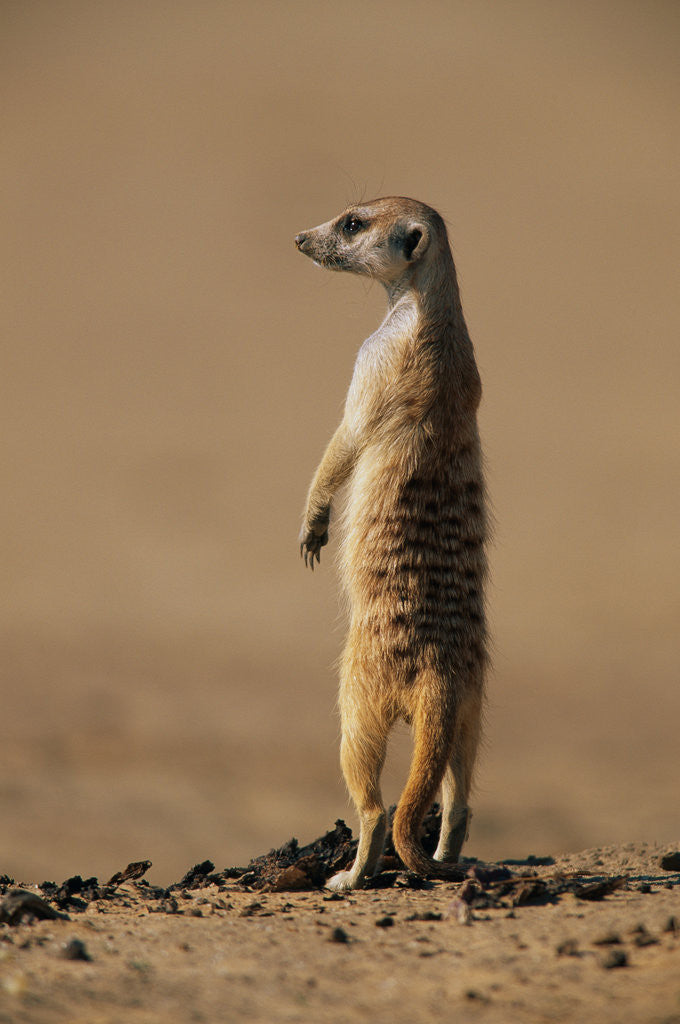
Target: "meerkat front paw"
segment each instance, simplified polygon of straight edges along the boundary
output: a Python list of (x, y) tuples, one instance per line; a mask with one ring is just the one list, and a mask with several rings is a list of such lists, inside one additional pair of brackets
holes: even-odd
[(335, 891), (345, 891), (364, 887), (364, 879), (362, 875), (358, 875), (350, 870), (339, 872), (326, 881), (325, 887)]
[(328, 528), (328, 519), (325, 520), (317, 521), (309, 527), (306, 523), (303, 527), (300, 537), (300, 552), (305, 562), (313, 571), (314, 568), (314, 559), (320, 563), (320, 549), (327, 544), (329, 539)]

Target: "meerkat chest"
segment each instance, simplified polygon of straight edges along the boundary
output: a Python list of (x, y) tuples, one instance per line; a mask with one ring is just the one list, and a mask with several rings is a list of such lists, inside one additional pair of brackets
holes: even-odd
[(365, 428), (370, 420), (374, 420), (390, 395), (397, 387), (405, 352), (415, 335), (417, 328), (417, 314), (409, 307), (393, 310), (380, 327), (364, 341), (358, 353), (347, 397), (346, 416), (357, 429)]

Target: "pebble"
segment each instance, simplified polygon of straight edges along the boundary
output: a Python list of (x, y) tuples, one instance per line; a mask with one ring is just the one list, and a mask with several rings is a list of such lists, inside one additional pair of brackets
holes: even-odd
[(477, 990), (473, 989), (468, 989), (465, 993), (466, 998), (471, 1001), (478, 1001), (483, 1003), (487, 1003), (490, 1001), (488, 996), (485, 995)]
[(611, 931), (603, 934), (597, 938), (593, 939), (593, 945), (610, 945), (621, 944), (621, 938), (619, 934), (613, 931)]
[(658, 939), (648, 932), (647, 928), (643, 925), (639, 925), (635, 930), (633, 939), (635, 946), (642, 947), (658, 943)]
[(606, 969), (620, 968), (628, 966), (628, 957), (624, 950), (613, 949), (602, 959), (602, 967)]
[(83, 941), (77, 938), (73, 938), (62, 946), (62, 957), (69, 960), (77, 960), (90, 962), (92, 959)]

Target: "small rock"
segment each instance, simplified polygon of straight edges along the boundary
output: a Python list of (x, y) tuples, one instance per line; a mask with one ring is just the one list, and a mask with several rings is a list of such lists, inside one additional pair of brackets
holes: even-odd
[(512, 873), (506, 866), (484, 866), (477, 864), (469, 868), (467, 872), (468, 877), (476, 880), (485, 885), (492, 882), (512, 879)]
[(649, 933), (645, 925), (640, 923), (634, 930), (634, 942), (638, 947), (642, 947), (654, 944), (658, 944), (659, 940)]
[(35, 918), (40, 919), (68, 919), (68, 915), (56, 911), (42, 898), (27, 890), (18, 889), (9, 893), (0, 903), (0, 923), (5, 923), (11, 925), (17, 925), (25, 919)]
[[(170, 887), (172, 889), (201, 888), (208, 884), (208, 876), (214, 871), (215, 867), (211, 860), (207, 860), (195, 865), (183, 876), (181, 880)], [(140, 869), (146, 862), (140, 862)]]
[(638, 891), (644, 894), (648, 894), (651, 893), (652, 889), (650, 884), (646, 882), (638, 884), (637, 889)]
[(621, 944), (621, 938), (619, 934), (613, 931), (609, 931), (593, 940), (593, 944), (602, 946), (607, 945), (612, 945)]
[(69, 960), (76, 960), (89, 962), (93, 959), (88, 952), (84, 943), (79, 938), (74, 938), (62, 946), (62, 957)]
[(634, 940), (635, 945), (639, 947), (643, 947), (655, 944), (658, 944), (659, 940), (655, 937), (649, 933), (641, 934), (636, 936)]
[[(152, 865), (152, 862), (148, 860), (137, 862), (130, 862), (123, 871), (115, 873), (105, 885), (116, 887), (126, 881), (140, 879), (149, 869)], [(89, 881), (96, 881), (96, 878)]]
[(602, 959), (602, 967), (606, 969), (620, 968), (628, 966), (628, 960), (627, 955), (624, 950), (617, 949), (613, 949)]
[(349, 942), (349, 937), (342, 927), (334, 927), (330, 933), (329, 937), (329, 941), (336, 943), (345, 944)]
[(580, 956), (577, 940), (570, 938), (562, 941), (556, 948), (556, 954), (559, 956)]
[(675, 933), (680, 932), (680, 921), (676, 916), (671, 915), (667, 920), (663, 928), (663, 931), (669, 933)]
[(377, 919), (375, 923), (377, 927), (386, 928), (391, 927), (395, 924), (393, 916), (387, 915), (383, 917), (378, 919)]
[(270, 891), (276, 892), (291, 891), (301, 891), (313, 889), (314, 886), (307, 874), (297, 866), (292, 865), (283, 869), (266, 888)]
[(482, 893), (482, 888), (478, 882), (472, 878), (468, 878), (461, 886), (458, 892), (458, 898), (468, 904), (474, 899)]
[(397, 881), (398, 875), (396, 871), (383, 871), (366, 880), (364, 887), (368, 889), (384, 889), (394, 887)]
[(627, 876), (612, 876), (599, 881), (576, 884), (573, 890), (574, 894), (580, 899), (585, 900), (597, 901), (612, 893), (626, 884), (627, 880)]
[(665, 854), (661, 857), (659, 862), (662, 869), (669, 871), (676, 871), (680, 872), (680, 851), (673, 851)]
[[(219, 897), (212, 901), (212, 905), (213, 909), (218, 910), (233, 910), (233, 904), (226, 901), (223, 897)], [(285, 906), (283, 909), (286, 910)]]
[(404, 889), (421, 890), (428, 890), (434, 887), (433, 882), (410, 871), (396, 873), (395, 881), (395, 887)]
[(262, 904), (258, 901), (254, 901), (246, 906), (240, 911), (239, 917), (249, 917), (253, 916), (259, 912), (262, 908)]
[(469, 989), (465, 991), (465, 998), (472, 1001), (477, 1001), (485, 1003), (489, 1003), (489, 998), (482, 993), (477, 990), (473, 989)]

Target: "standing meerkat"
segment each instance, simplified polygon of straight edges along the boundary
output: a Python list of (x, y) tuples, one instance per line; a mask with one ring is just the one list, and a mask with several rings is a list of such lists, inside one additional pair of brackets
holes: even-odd
[[(476, 414), (481, 396), (481, 384), (461, 306), (455, 270), (444, 221), (433, 209), (410, 198), (389, 197), (353, 206), (331, 221), (295, 236), (296, 248), (322, 266), (377, 278), (387, 288), (388, 310), (382, 325), (360, 346), (342, 418), (311, 483), (300, 540), (305, 563), (313, 567), (328, 540), (333, 498), (341, 484), (349, 483), (342, 525), (341, 574), (350, 602), (350, 627), (342, 660), (339, 703), (342, 728), (341, 761), (345, 779), (360, 818), (360, 838), (354, 864), (328, 881), (330, 889), (355, 889), (376, 871), (384, 842), (387, 819), (379, 785), (389, 731), (399, 717), (413, 726), (414, 752), (409, 776), (394, 817), (392, 841), (409, 869), (429, 877), (461, 877), (456, 866), (471, 818), (468, 802), (480, 733), (487, 651), (484, 606), (486, 515), (481, 453)], [(440, 786), (442, 790), (442, 827), (434, 859), (427, 856), (419, 839), (419, 827)]]

